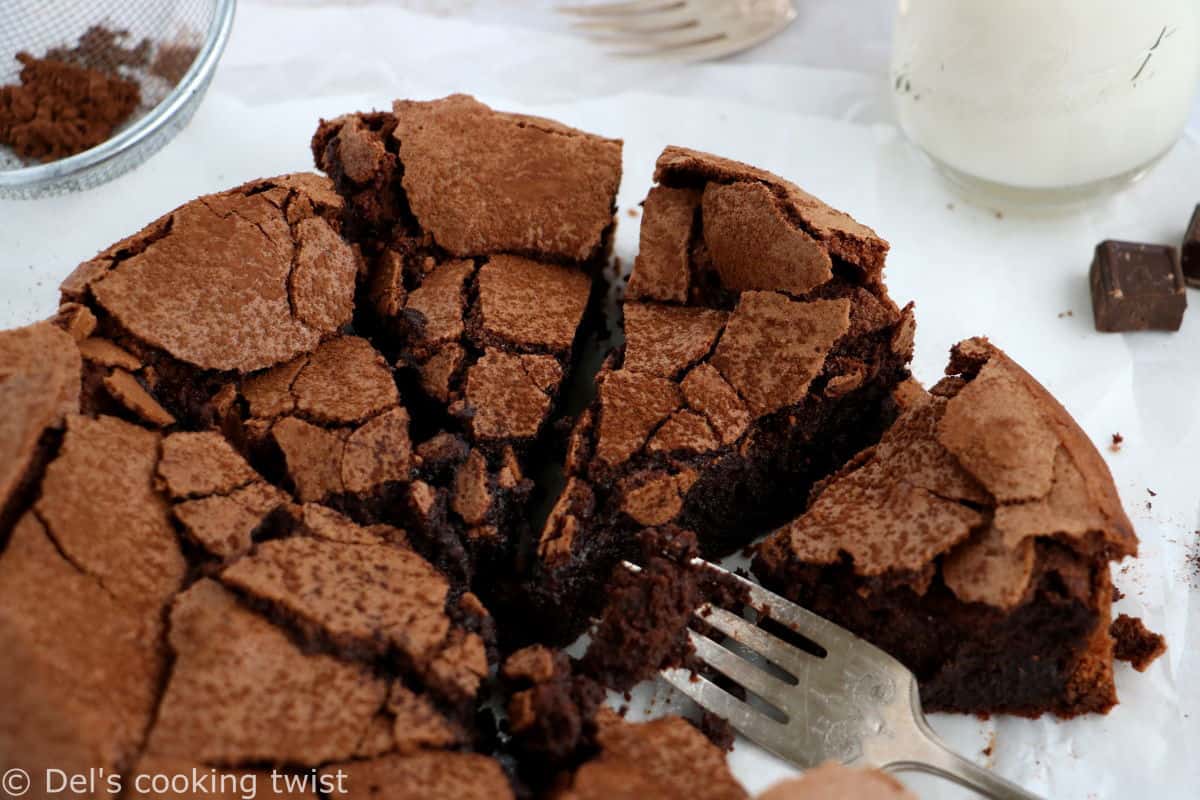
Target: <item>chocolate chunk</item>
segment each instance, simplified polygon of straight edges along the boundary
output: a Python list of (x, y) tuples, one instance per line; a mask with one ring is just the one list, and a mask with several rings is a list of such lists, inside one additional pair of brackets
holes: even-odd
[(1200, 287), (1200, 205), (1196, 206), (1190, 221), (1181, 247), (1181, 265), (1185, 281), (1189, 286)]
[(1119, 332), (1149, 330), (1177, 331), (1187, 304), (1183, 275), (1174, 247), (1108, 240), (1097, 245), (1090, 272), (1090, 279), (1095, 326), (1100, 332)]

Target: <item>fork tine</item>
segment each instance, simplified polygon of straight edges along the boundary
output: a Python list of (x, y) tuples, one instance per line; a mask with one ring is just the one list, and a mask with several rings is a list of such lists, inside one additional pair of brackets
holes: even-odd
[(718, 59), (743, 51), (770, 38), (783, 29), (792, 21), (793, 17), (785, 17), (748, 36), (713, 36), (689, 42), (685, 41), (668, 47), (633, 48), (625, 50), (613, 51), (611, 54), (617, 57), (635, 59), (646, 59), (650, 58), (681, 62), (691, 62)]
[(685, 668), (674, 668), (661, 671), (660, 676), (677, 690), (689, 697), (704, 709), (723, 718), (736, 730), (757, 741), (759, 737), (781, 736), (786, 731), (786, 726), (735, 697), (707, 679), (697, 675)]
[(698, 657), (707, 664), (777, 708), (786, 713), (788, 695), (794, 690), (793, 686), (769, 674), (762, 669), (703, 635), (689, 630), (691, 641)]
[(605, 33), (631, 35), (649, 34), (679, 30), (700, 25), (702, 21), (684, 7), (662, 13), (600, 18), (587, 18), (571, 22), (570, 26), (573, 31), (595, 38), (599, 34)]
[(557, 6), (555, 10), (560, 13), (582, 17), (598, 17), (632, 15), (678, 8), (685, 6), (685, 0), (621, 0), (616, 2), (594, 4)]
[(739, 643), (752, 649), (778, 666), (796, 677), (814, 660), (818, 657), (805, 652), (770, 634), (745, 619), (722, 608), (707, 605), (699, 610), (696, 615), (701, 621), (720, 631)]
[(699, 47), (717, 44), (727, 46), (730, 40), (723, 32), (706, 29), (689, 28), (676, 31), (665, 32), (661, 35), (638, 38), (626, 38), (631, 47), (610, 51), (613, 56), (625, 58), (640, 58), (655, 57), (667, 59), (686, 57), (688, 52)]
[(847, 646), (856, 640), (852, 633), (797, 605), (792, 603), (745, 578), (701, 559), (694, 559), (693, 564), (736, 579), (747, 589), (752, 605), (767, 612), (771, 618), (798, 633), (829, 652), (841, 646)]

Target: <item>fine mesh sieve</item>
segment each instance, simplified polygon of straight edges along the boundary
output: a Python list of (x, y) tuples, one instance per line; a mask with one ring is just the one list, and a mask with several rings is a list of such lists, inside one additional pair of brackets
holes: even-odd
[(136, 167), (162, 147), (186, 125), (205, 94), (232, 27), (236, 0), (0, 0), (0, 86), (18, 83), (22, 66), (15, 58), (20, 52), (63, 60), (137, 82), (142, 100), (130, 118), (121, 124), (107, 140), (80, 153), (46, 163), (19, 158), (12, 149), (0, 144), (0, 197), (30, 198), (91, 188)]

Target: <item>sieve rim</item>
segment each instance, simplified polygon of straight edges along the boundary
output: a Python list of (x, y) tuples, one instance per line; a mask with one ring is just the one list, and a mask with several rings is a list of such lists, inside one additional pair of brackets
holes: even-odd
[(113, 160), (144, 143), (187, 111), (197, 95), (205, 92), (227, 44), (232, 29), (237, 0), (215, 0), (213, 18), (200, 51), (174, 89), (148, 113), (124, 131), (85, 151), (47, 164), (34, 165), (13, 170), (0, 170), (0, 197), (5, 189), (29, 190), (52, 186), (68, 178), (87, 172)]

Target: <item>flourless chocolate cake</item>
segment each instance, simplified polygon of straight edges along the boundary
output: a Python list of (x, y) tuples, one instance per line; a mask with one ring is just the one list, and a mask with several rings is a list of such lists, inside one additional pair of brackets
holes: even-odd
[(885, 401), (895, 384), (907, 377), (913, 330), (912, 308), (898, 309), (881, 283), (887, 244), (869, 229), (776, 176), (736, 162), (672, 146), (659, 157), (654, 187), (645, 201), (640, 247), (623, 308), (625, 341), (597, 377), (598, 397), (576, 425), (567, 455), (568, 481), (541, 535), (534, 591), (542, 596), (550, 624), (565, 638), (578, 631), (599, 597), (598, 586), (616, 559), (635, 553), (637, 530), (672, 523), (695, 532), (705, 556), (725, 555), (801, 508), (809, 486), (880, 435), (885, 424)]
[[(242, 797), (238, 781), (256, 778), (258, 796), (321, 798), (746, 798), (723, 758), (728, 726), (673, 718), (632, 725), (606, 707), (606, 689), (622, 692), (667, 666), (697, 666), (685, 633), (703, 602), (743, 603), (740, 590), (692, 564), (693, 555), (720, 556), (777, 527), (754, 563), (765, 583), (887, 647), (918, 672), (928, 708), (1070, 715), (1111, 707), (1114, 654), (1144, 669), (1164, 643), (1130, 617), (1111, 621), (1109, 563), (1137, 546), (1101, 459), (1061, 406), (984, 339), (958, 345), (947, 378), (927, 393), (908, 378), (914, 315), (890, 301), (881, 276), (888, 245), (872, 231), (767, 171), (673, 146), (661, 154), (622, 311), (625, 338), (594, 377), (581, 364), (599, 353), (622, 144), (539, 118), (502, 113), (460, 95), (322, 122), (312, 146), (322, 171), (258, 180), (183, 205), (84, 263), (67, 278), (54, 319), (0, 335), (0, 743), (0, 767), (135, 776), (205, 774), (213, 784), (171, 786), (172, 797)], [(868, 792), (900, 797), (876, 776), (817, 771), (789, 791)], [(555, 647), (594, 620), (587, 654), (574, 661)], [(341, 782), (274, 786), (270, 772)]]
[(877, 446), (865, 450), (814, 491), (810, 509), (763, 542), (753, 568), (767, 586), (867, 638), (904, 662), (918, 677), (925, 709), (1035, 716), (1048, 711), (1063, 717), (1108, 710), (1114, 703), (1110, 561), (1137, 553), (1137, 540), (1103, 460), (1067, 412), (1030, 375), (985, 339), (971, 339), (954, 346), (946, 376), (925, 396), (914, 397)]

